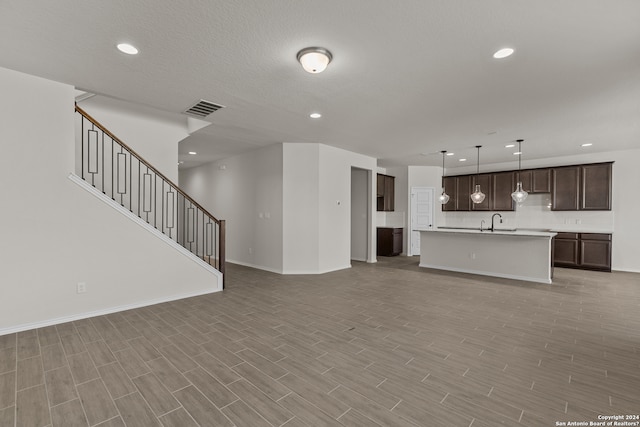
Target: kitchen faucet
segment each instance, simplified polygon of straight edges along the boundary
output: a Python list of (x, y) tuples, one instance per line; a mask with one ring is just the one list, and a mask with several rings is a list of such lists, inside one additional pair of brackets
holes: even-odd
[(502, 223), (503, 222), (502, 217), (500, 213), (494, 213), (491, 218), (491, 224), (490, 231), (493, 232), (495, 228), (494, 227), (494, 220), (497, 215), (500, 219), (500, 223)]

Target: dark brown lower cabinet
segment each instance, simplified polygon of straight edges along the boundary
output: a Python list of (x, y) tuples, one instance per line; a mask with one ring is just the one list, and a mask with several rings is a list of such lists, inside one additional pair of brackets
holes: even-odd
[(403, 228), (393, 228), (379, 227), (377, 230), (377, 256), (396, 256), (402, 254), (403, 244)]
[(612, 234), (594, 233), (558, 233), (554, 239), (553, 258), (554, 266), (592, 270), (607, 271), (611, 272)]

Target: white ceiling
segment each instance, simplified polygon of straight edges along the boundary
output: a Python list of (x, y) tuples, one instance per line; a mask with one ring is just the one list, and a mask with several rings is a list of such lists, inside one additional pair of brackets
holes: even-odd
[[(457, 153), (446, 161), (450, 168), (460, 156), (475, 162), (475, 145), (482, 145), (482, 162), (513, 161), (512, 151), (503, 146), (519, 137), (525, 139), (523, 158), (531, 159), (583, 153), (580, 143), (591, 142), (590, 151), (607, 151), (640, 147), (640, 0), (317, 0), (190, 0), (1, 0), (0, 5), (0, 66), (77, 86), (81, 89), (178, 114), (201, 98), (227, 106), (207, 118), (213, 123), (179, 144), (184, 168), (279, 142), (318, 142), (377, 157), (382, 165), (440, 165), (440, 149)], [(295, 59), (301, 48), (318, 45), (329, 49), (335, 58), (323, 74), (305, 73)], [(138, 56), (123, 55), (114, 45), (125, 40), (141, 50)], [(506, 45), (516, 49), (515, 55), (503, 60), (492, 59), (493, 52)], [(320, 120), (309, 119), (309, 112), (322, 112)], [(187, 156), (186, 151), (198, 151), (198, 156)]]

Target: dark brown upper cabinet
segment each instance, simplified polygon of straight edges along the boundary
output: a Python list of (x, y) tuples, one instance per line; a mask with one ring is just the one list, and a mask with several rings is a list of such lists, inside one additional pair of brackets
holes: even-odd
[[(551, 170), (547, 168), (543, 169), (536, 169), (522, 170), (520, 173), (520, 180), (525, 191), (531, 194), (544, 193), (550, 193), (550, 180)], [(518, 172), (515, 170), (516, 184), (518, 180)]]
[(472, 191), (471, 188), (471, 177), (467, 175), (465, 176), (460, 176), (456, 177), (456, 205), (458, 211), (469, 211), (471, 208), (471, 202), (470, 195)]
[(611, 210), (612, 167), (611, 163), (581, 165), (581, 171), (580, 204), (580, 210)]
[(553, 168), (551, 177), (552, 185), (552, 210), (611, 210), (612, 176), (612, 163), (591, 164)]
[(492, 190), (492, 184), (493, 178), (492, 174), (488, 174), (484, 173), (486, 174), (472, 175), (471, 190), (468, 196), (469, 200), (471, 201), (470, 196), (471, 193), (475, 192), (475, 186), (479, 184), (481, 191), (485, 194), (485, 198), (482, 203), (478, 203), (478, 204), (471, 202), (471, 207), (472, 211), (487, 211), (491, 210)]
[(572, 166), (568, 167), (552, 168), (552, 210), (578, 210), (579, 200), (580, 166)]
[(493, 187), (492, 188), (490, 206), (492, 211), (510, 211), (514, 210), (514, 203), (511, 194), (515, 189), (515, 172), (501, 172), (499, 173), (494, 173), (492, 180)]
[(395, 177), (382, 174), (377, 174), (377, 211), (394, 211), (395, 187)]
[(444, 177), (442, 181), (442, 185), (446, 194), (450, 197), (448, 202), (442, 205), (442, 211), (456, 211), (457, 209), (456, 196), (457, 198), (457, 177)]

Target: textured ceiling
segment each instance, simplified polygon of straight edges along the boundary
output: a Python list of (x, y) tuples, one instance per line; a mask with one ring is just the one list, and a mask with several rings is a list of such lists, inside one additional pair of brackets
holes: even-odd
[[(640, 0), (404, 0), (398, 3), (385, 0), (272, 0), (268, 1), (176, 0), (1, 0), (0, 5), (0, 66), (70, 84), (88, 91), (178, 114), (202, 98), (227, 106), (209, 117), (213, 124), (197, 132), (179, 144), (185, 167), (280, 142), (318, 142), (377, 157), (382, 165), (440, 165), (440, 154), (420, 155), (445, 149), (457, 153), (449, 162), (453, 167), (460, 156), (475, 161), (475, 145), (483, 144), (483, 162), (513, 161), (512, 151), (503, 145), (518, 138), (525, 138), (524, 157), (530, 159), (582, 153), (581, 143), (592, 142), (591, 151), (606, 151), (640, 147)], [(323, 74), (306, 74), (295, 60), (298, 49), (318, 45), (332, 50), (334, 60)], [(140, 55), (130, 57), (115, 50), (116, 43), (127, 41), (140, 48)], [(516, 48), (515, 55), (503, 60), (492, 59), (493, 52), (506, 45)], [(318, 110), (324, 117), (312, 121), (307, 114)], [(186, 155), (186, 151), (198, 151), (196, 158)]]

